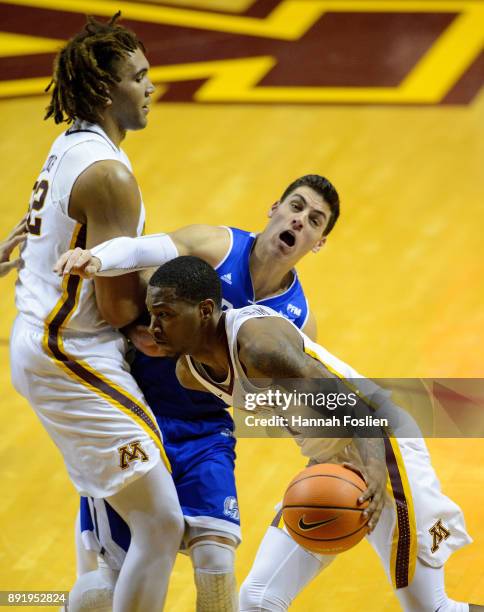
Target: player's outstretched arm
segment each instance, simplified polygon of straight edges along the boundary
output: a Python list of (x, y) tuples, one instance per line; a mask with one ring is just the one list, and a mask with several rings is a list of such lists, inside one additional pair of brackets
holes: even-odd
[[(248, 378), (262, 378), (283, 381), (290, 379), (304, 379), (310, 381), (310, 387), (320, 378), (335, 379), (335, 375), (320, 362), (305, 353), (300, 335), (288, 322), (281, 318), (260, 318), (247, 321), (241, 328), (237, 337), (239, 345), (239, 359), (246, 370)], [(369, 505), (364, 513), (368, 518), (368, 526), (370, 533), (377, 523), (383, 508), (387, 477), (384, 442), (382, 438), (362, 438), (355, 433), (354, 440), (363, 462), (362, 474), (368, 487), (359, 500), (360, 504), (369, 499)], [(346, 464), (353, 469), (359, 471), (354, 465)], [(303, 391), (309, 391), (306, 387)]]
[(25, 240), (27, 236), (27, 216), (25, 216), (15, 227), (5, 240), (0, 242), (0, 277), (5, 276), (10, 270), (18, 268), (20, 264), (20, 257), (10, 261), (10, 257), (15, 247), (21, 245)]
[(219, 227), (204, 225), (190, 225), (169, 234), (160, 233), (137, 237), (121, 236), (101, 243), (90, 250), (75, 249), (64, 253), (56, 263), (54, 270), (58, 275), (76, 274), (86, 278), (91, 278), (95, 276), (103, 276), (107, 277), (123, 275), (135, 271), (156, 267), (180, 255), (190, 255), (200, 257), (215, 267), (224, 257), (230, 245), (230, 238), (226, 229)]

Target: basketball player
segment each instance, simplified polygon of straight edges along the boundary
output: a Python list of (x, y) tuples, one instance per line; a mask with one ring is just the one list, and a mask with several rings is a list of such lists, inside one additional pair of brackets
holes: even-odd
[(19, 222), (5, 240), (0, 242), (0, 277), (7, 275), (10, 270), (19, 268), (21, 261), (20, 257), (10, 261), (10, 257), (16, 246), (22, 246), (26, 239), (27, 234), (26, 231), (27, 227), (26, 222), (26, 217)]
[[(272, 610), (286, 609), (290, 602), (312, 577), (329, 562), (329, 558), (318, 557), (296, 545), (294, 541), (283, 531), (272, 526), (262, 545), (272, 538), (281, 549), (282, 559), (295, 558), (295, 564), (301, 563), (310, 567), (303, 584), (293, 584), (294, 576), (300, 573), (295, 571), (292, 563), (278, 563), (279, 572), (274, 570), (271, 575), (271, 568), (274, 569), (273, 564), (270, 560), (275, 558), (271, 551), (266, 555), (263, 550), (258, 558), (269, 560), (267, 567), (269, 574), (258, 575), (253, 572), (242, 588), (242, 605), (255, 610), (263, 609)], [(439, 598), (445, 603), (453, 604), (445, 597), (445, 591), (439, 585), (436, 593), (434, 593), (434, 585), (430, 582), (427, 589), (421, 587), (421, 582), (427, 579), (421, 558), (425, 558), (425, 547), (421, 546), (422, 550), (417, 561), (416, 577), (413, 581), (409, 580), (410, 586), (406, 587), (402, 584), (406, 580), (396, 580), (395, 569), (388, 558), (389, 556), (385, 550), (380, 554), (387, 567), (387, 571), (397, 589), (397, 594), (408, 610), (427, 609), (425, 602), (431, 602)], [(149, 262), (147, 243), (145, 247), (130, 253), (128, 263), (119, 260), (120, 249), (118, 249), (118, 258), (113, 260), (109, 265), (106, 260), (102, 264), (94, 258), (89, 253), (76, 255), (70, 252), (59, 262), (63, 265), (71, 259), (68, 265), (78, 266), (75, 270), (85, 273), (85, 269), (92, 265), (90, 273), (94, 273), (100, 268), (109, 271), (110, 265), (126, 269), (138, 262), (135, 260), (144, 258)], [(436, 511), (440, 509), (447, 509), (445, 515), (458, 525), (461, 519), (458, 509), (439, 492), (434, 473), (429, 466), (429, 458), (425, 448), (421, 446), (421, 442), (417, 441), (417, 447), (410, 450), (410, 455), (414, 455), (414, 463), (423, 463), (424, 470), (428, 470), (431, 477), (430, 481), (438, 493), (436, 499), (441, 503), (436, 505)], [(453, 550), (469, 541), (461, 528), (460, 533), (453, 530), (453, 537), (449, 545), (443, 547), (437, 542), (440, 552), (438, 556), (430, 560), (428, 564), (432, 568), (436, 566), (441, 568), (446, 557)], [(386, 518), (386, 527), (391, 538), (397, 533), (399, 525), (394, 522), (393, 511), (388, 509), (388, 499), (382, 515)], [(419, 535), (423, 540), (428, 537), (426, 529), (421, 527), (423, 522), (421, 505), (417, 505), (417, 524), (420, 528)], [(403, 535), (394, 538), (395, 545), (402, 544), (400, 555), (404, 553), (406, 545), (416, 542)], [(295, 196), (294, 201), (288, 201), (291, 207), (306, 209), (306, 213), (310, 208), (300, 199)], [(276, 237), (281, 238), (282, 234), (274, 232), (271, 239), (271, 231), (266, 233), (266, 245), (279, 244), (273, 239)], [(288, 253), (284, 247), (282, 248), (273, 250), (273, 256), (277, 253), (282, 259), (282, 252)], [(124, 243), (123, 256), (126, 248), (132, 248), (137, 241), (133, 240), (130, 244)], [(441, 571), (428, 570), (432, 576), (438, 575), (439, 580), (442, 575)], [(387, 455), (391, 459), (395, 457), (395, 453), (387, 448)], [(445, 526), (440, 530), (434, 529), (437, 539), (439, 533), (444, 534)], [(109, 257), (114, 257), (115, 253), (108, 250), (104, 253)], [(405, 509), (405, 497), (399, 500), (399, 504)], [(223, 283), (223, 275), (221, 275), (223, 288), (225, 293), (227, 283)], [(280, 224), (278, 230), (285, 229), (284, 224)], [(345, 455), (340, 460), (347, 460), (349, 456)], [(252, 599), (247, 600), (248, 590)], [(416, 524), (412, 513), (412, 525)], [(316, 564), (317, 568), (311, 567), (311, 563)], [(405, 531), (400, 525), (400, 533)], [(161, 237), (158, 237), (158, 250)], [(401, 456), (397, 448), (397, 457)], [(412, 549), (415, 557), (415, 545)], [(78, 262), (85, 255), (84, 261)], [(278, 213), (283, 211), (282, 205)], [(323, 235), (327, 233), (327, 230), (323, 230)], [(156, 261), (152, 257), (151, 264)], [(321, 563), (320, 559), (324, 559), (325, 563)], [(415, 607), (411, 608), (413, 600)], [(306, 224), (309, 222), (306, 215)], [(413, 491), (414, 496), (419, 496)], [(255, 263), (251, 260), (251, 266)], [(258, 567), (257, 562), (254, 571)], [(410, 483), (414, 485), (414, 480)]]
[[(343, 379), (361, 378), (358, 373), (315, 343), (282, 316), (265, 306), (256, 305), (221, 312), (220, 279), (204, 261), (191, 257), (180, 257), (161, 266), (149, 281), (147, 305), (151, 315), (151, 332), (165, 352), (184, 356), (177, 361), (177, 375), (181, 383), (188, 388), (205, 388), (237, 407), (236, 400), (248, 393), (260, 393), (262, 389), (253, 385), (252, 379), (305, 379), (309, 384), (317, 378), (336, 376)], [(378, 448), (359, 439), (297, 439), (303, 453), (310, 457), (312, 463), (349, 461), (358, 466), (367, 479), (368, 489), (363, 497), (373, 498), (369, 508), (371, 533), (368, 538), (379, 555), (404, 610), (418, 612), (480, 610), (484, 608), (451, 601), (445, 594), (443, 565), (452, 552), (470, 542), (460, 509), (441, 492), (423, 438), (384, 438), (385, 456), (391, 493), (385, 495), (383, 508), (379, 508), (378, 493), (382, 486)], [(294, 598), (333, 558), (309, 553), (297, 545), (285, 531), (273, 525), (266, 533), (253, 567), (241, 590), (241, 611), (267, 610), (274, 611), (286, 610)]]
[(27, 237), (15, 300), (19, 311), (11, 337), (12, 380), (16, 389), (28, 399), (64, 458), (72, 482), (81, 495), (106, 498), (130, 527), (132, 540), (114, 592), (114, 611), (148, 611), (162, 610), (172, 566), (183, 534), (183, 519), (158, 426), (124, 359), (126, 339), (115, 329), (130, 323), (141, 313), (144, 295), (137, 274), (112, 279), (97, 278), (90, 282), (73, 275), (61, 279), (51, 271), (58, 256), (71, 246), (89, 246), (120, 235), (140, 235), (144, 224), (144, 207), (128, 158), (119, 147), (128, 130), (144, 129), (154, 88), (148, 77), (149, 66), (141, 43), (134, 34), (117, 23), (118, 13), (106, 24), (89, 18), (84, 30), (68, 41), (55, 60), (52, 95), (45, 118), (53, 117), (56, 123), (66, 121), (73, 125), (55, 140), (32, 191)]
[[(186, 522), (185, 543), (194, 567), (198, 610), (222, 609), (227, 611), (238, 606), (234, 570), (234, 550), (240, 539), (240, 523), (234, 474), (234, 425), (225, 403), (208, 393), (183, 389), (176, 379), (174, 358), (157, 359), (138, 353), (132, 365), (132, 371), (157, 419), (163, 434), (165, 448), (173, 468), (173, 476)], [(127, 265), (160, 264), (164, 258), (163, 242), (170, 239), (179, 252), (199, 255), (215, 267), (222, 282), (224, 307), (239, 307), (254, 303), (269, 305), (280, 312), (309, 335), (316, 335), (315, 322), (293, 266), (306, 254), (321, 248), (339, 215), (339, 197), (332, 183), (318, 175), (305, 175), (291, 183), (269, 212), (270, 220), (265, 229), (257, 235), (234, 228), (195, 226), (183, 228), (167, 236), (144, 237), (140, 240), (117, 238), (92, 250), (101, 254), (103, 272), (109, 274), (113, 265), (125, 270)], [(105, 501), (83, 498), (81, 506), (81, 525), (84, 540), (90, 549), (101, 551), (111, 570), (118, 571), (129, 544), (129, 531)], [(145, 327), (138, 327), (130, 334), (141, 350), (159, 356), (160, 350)], [(81, 589), (95, 589), (96, 577), (83, 578), (74, 588), (71, 598)], [(106, 569), (100, 568), (97, 589), (106, 583)], [(72, 256), (70, 252), (59, 262), (60, 271), (66, 260)], [(93, 563), (86, 565), (86, 570), (92, 573)], [(70, 269), (82, 273), (82, 265)], [(92, 517), (96, 513), (97, 525)]]

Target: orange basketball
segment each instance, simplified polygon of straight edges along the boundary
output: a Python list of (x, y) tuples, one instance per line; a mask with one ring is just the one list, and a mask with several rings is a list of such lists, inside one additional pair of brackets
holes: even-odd
[(355, 545), (367, 534), (366, 520), (363, 513), (369, 502), (359, 505), (357, 500), (366, 489), (366, 484), (361, 477), (349, 469), (337, 464), (318, 464), (307, 468), (298, 474), (289, 485), (284, 496), (283, 505), (283, 519), (288, 532), (298, 544), (311, 551), (324, 554), (336, 554), (347, 550)]

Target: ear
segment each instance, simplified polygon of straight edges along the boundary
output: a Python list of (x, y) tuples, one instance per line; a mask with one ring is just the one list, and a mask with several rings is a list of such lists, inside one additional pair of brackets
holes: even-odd
[(327, 237), (325, 236), (324, 236), (316, 243), (312, 249), (311, 249), (313, 253), (317, 253), (324, 245), (326, 242)]
[(112, 101), (111, 94), (109, 87), (105, 84), (103, 88), (103, 93), (105, 97), (105, 100), (102, 107), (106, 108), (112, 105)]
[(215, 304), (213, 300), (207, 299), (202, 301), (199, 305), (199, 309), (202, 321), (207, 321), (211, 318), (215, 308)]
[(279, 200), (272, 205), (268, 213), (268, 217), (271, 218), (272, 218), (273, 215), (275, 211), (276, 212), (279, 207), (281, 203), (280, 200)]

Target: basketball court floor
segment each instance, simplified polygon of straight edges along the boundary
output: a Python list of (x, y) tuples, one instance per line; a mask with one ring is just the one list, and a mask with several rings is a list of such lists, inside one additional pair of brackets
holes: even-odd
[[(85, 12), (105, 18), (121, 8), (128, 24), (146, 41), (158, 100), (151, 110), (147, 130), (129, 134), (124, 147), (132, 161), (147, 209), (147, 232), (170, 230), (191, 223), (228, 224), (258, 232), (264, 225), (268, 209), (296, 176), (321, 172), (336, 184), (342, 199), (342, 216), (323, 251), (304, 260), (298, 270), (319, 326), (319, 342), (367, 376), (403, 378), (484, 378), (484, 239), (484, 95), (481, 88), (484, 75), (484, 3), (469, 1), (178, 0), (170, 2), (66, 0), (12, 0), (0, 3), (0, 239), (26, 211), (30, 191), (59, 127), (42, 120), (47, 99), (41, 92), (48, 82), (54, 50), (82, 25)], [(0, 447), (0, 590), (68, 590), (75, 578), (73, 527), (78, 500), (59, 454), (28, 405), (12, 388), (9, 375), (8, 340), (14, 313), (14, 274), (0, 280), (0, 409), (3, 437)], [(447, 590), (451, 598), (484, 604), (484, 440), (477, 438), (433, 438), (427, 442), (444, 491), (462, 507), (473, 544), (455, 554), (446, 565)], [(244, 539), (237, 553), (237, 578), (240, 583), (249, 570), (259, 543), (287, 484), (305, 464), (291, 440), (241, 439), (238, 444), (237, 476)], [(373, 550), (364, 542), (342, 556), (300, 596), (291, 609), (312, 612), (395, 611), (399, 608)], [(170, 612), (193, 611), (195, 598), (190, 561), (180, 555), (173, 575), (166, 609)]]

